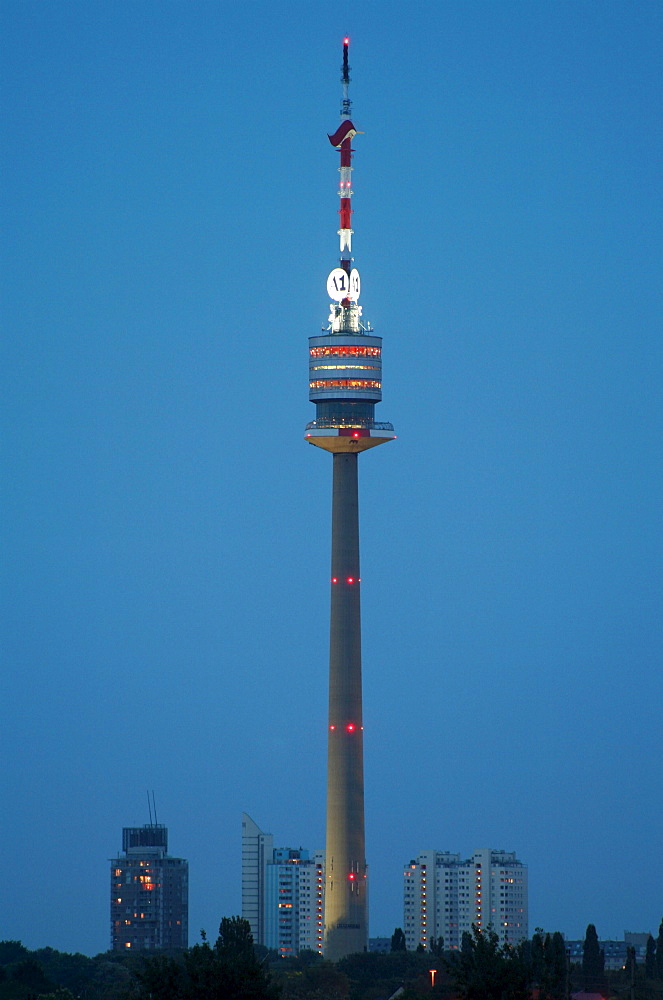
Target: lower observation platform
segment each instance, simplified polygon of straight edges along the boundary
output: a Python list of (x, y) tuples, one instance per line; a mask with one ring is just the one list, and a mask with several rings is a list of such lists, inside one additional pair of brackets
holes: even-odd
[(396, 435), (392, 425), (388, 423), (372, 423), (371, 427), (325, 426), (323, 422), (313, 421), (306, 426), (305, 440), (311, 444), (333, 453), (358, 453), (395, 439)]

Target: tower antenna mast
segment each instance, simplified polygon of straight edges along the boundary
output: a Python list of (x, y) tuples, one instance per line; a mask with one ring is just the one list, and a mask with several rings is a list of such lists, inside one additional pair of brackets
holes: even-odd
[(349, 39), (346, 35), (343, 41), (343, 58), (341, 79), (343, 90), (341, 105), (341, 123), (335, 133), (329, 136), (330, 143), (340, 151), (340, 183), (339, 187), (340, 209), (340, 228), (338, 232), (340, 239), (340, 268), (345, 271), (349, 278), (352, 267), (352, 252), (351, 239), (352, 235), (351, 220), (352, 213), (351, 200), (353, 192), (351, 188), (352, 160), (352, 140), (358, 133), (350, 118), (351, 102), (349, 95), (350, 71), (348, 60)]
[(348, 62), (349, 48), (349, 37), (345, 36), (343, 43), (343, 54), (342, 75), (341, 80), (343, 87), (343, 97), (341, 107), (341, 119), (347, 118), (351, 118), (351, 101), (349, 97), (350, 69)]

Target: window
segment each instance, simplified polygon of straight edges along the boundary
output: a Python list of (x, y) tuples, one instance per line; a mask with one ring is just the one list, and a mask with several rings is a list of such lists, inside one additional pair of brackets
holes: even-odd
[(330, 345), (328, 346), (314, 347), (310, 348), (310, 356), (315, 358), (328, 356), (343, 357), (370, 357), (379, 358), (381, 355), (381, 347), (345, 345)]
[(358, 370), (356, 369), (365, 370), (381, 371), (380, 366), (368, 365), (356, 364), (324, 365), (311, 366), (310, 371), (329, 370)]
[(316, 380), (310, 381), (309, 386), (311, 390), (316, 389), (330, 389), (334, 388), (349, 389), (370, 389), (377, 390), (381, 389), (381, 382), (376, 380), (364, 379), (357, 379), (353, 380), (347, 379), (341, 379), (337, 380)]

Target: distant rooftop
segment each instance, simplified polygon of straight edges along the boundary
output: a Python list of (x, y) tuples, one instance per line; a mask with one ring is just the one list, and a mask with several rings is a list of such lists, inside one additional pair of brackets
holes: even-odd
[(139, 849), (157, 849), (167, 854), (168, 842), (168, 830), (163, 824), (146, 824), (141, 827), (123, 827), (122, 848), (125, 853)]

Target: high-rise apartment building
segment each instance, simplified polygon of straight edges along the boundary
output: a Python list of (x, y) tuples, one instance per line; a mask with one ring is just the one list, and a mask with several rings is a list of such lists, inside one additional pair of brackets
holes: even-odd
[(404, 929), (407, 949), (415, 950), (420, 944), (429, 949), (431, 937), (443, 937), (445, 949), (460, 949), (463, 932), (471, 932), (473, 924), (480, 929), (493, 928), (501, 943), (515, 944), (528, 936), (528, 867), (517, 859), (515, 853), (489, 849), (478, 849), (469, 859), (462, 861), (459, 854), (430, 850), (422, 852), (404, 868)]
[(187, 948), (188, 944), (188, 861), (168, 855), (168, 832), (166, 827), (156, 823), (137, 827), (123, 828), (122, 855), (111, 860), (111, 896), (110, 909), (111, 931), (111, 951)]
[(265, 945), (276, 950), (284, 957), (295, 955), (307, 949), (323, 953), (323, 855), (320, 851), (311, 859), (308, 851), (302, 849), (280, 848), (273, 851), (273, 860), (266, 865), (265, 902)]
[(266, 864), (273, 859), (273, 836), (261, 830), (247, 814), (243, 812), (242, 817), (242, 916), (249, 922), (254, 943), (264, 944), (265, 936), (265, 894)]
[(276, 950), (283, 956), (293, 956), (308, 948), (322, 954), (323, 934), (324, 852), (318, 851), (312, 855), (303, 848), (273, 848), (273, 835), (262, 832), (246, 813), (242, 816), (242, 916), (249, 922), (255, 942)]

